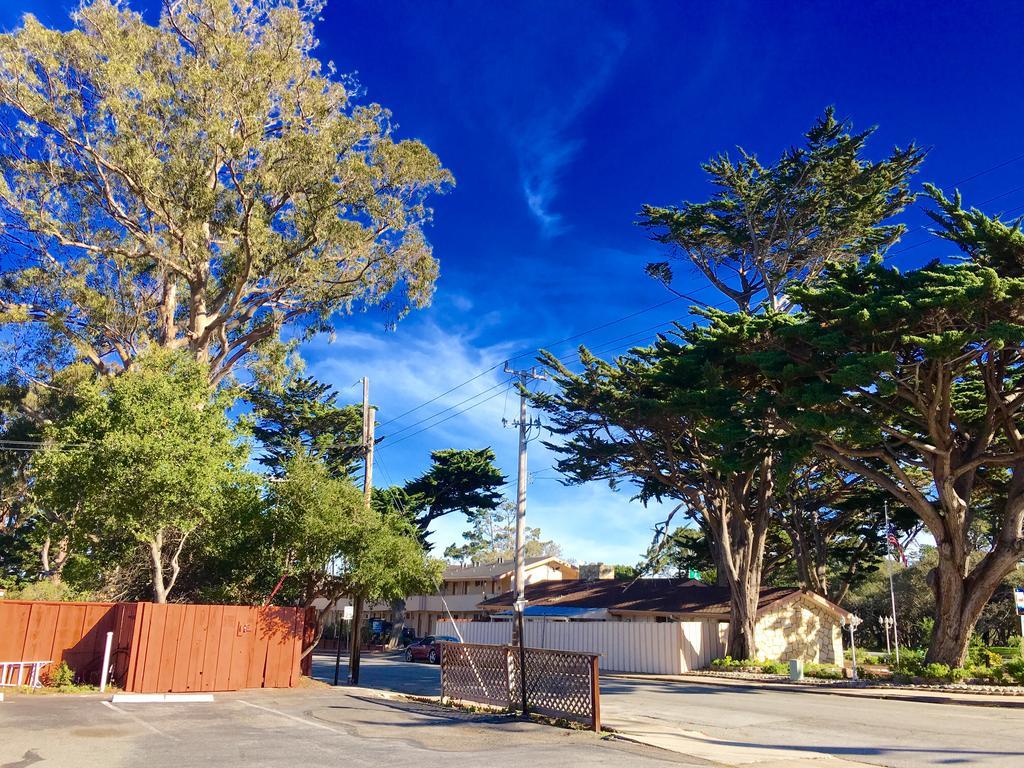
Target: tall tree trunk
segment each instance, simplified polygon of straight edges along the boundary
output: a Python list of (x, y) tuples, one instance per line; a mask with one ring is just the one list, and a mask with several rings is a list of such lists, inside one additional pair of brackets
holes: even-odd
[(60, 584), (62, 580), (62, 572), (70, 553), (70, 536), (64, 535), (57, 540), (57, 550), (55, 556), (52, 552), (54, 542), (48, 533), (40, 551), (42, 573), (46, 576), (47, 580), (55, 584)]
[(158, 532), (154, 538), (149, 542), (152, 566), (152, 578), (154, 602), (160, 604), (165, 604), (167, 601), (167, 591), (164, 579), (164, 571), (162, 555), (162, 550), (163, 536), (162, 532)]
[(1008, 548), (998, 544), (968, 573), (967, 539), (965, 535), (956, 537), (959, 541), (938, 541), (939, 561), (937, 566), (929, 575), (929, 582), (935, 596), (934, 630), (926, 656), (927, 663), (939, 663), (961, 668), (966, 660), (970, 638), (981, 614), (1004, 578), (1016, 567), (1020, 556), (1019, 548)]
[(399, 599), (392, 602), (390, 607), (391, 611), (391, 619), (392, 627), (387, 644), (387, 648), (392, 649), (397, 648), (401, 640), (401, 636), (405, 627), (406, 605), (404, 600)]
[[(742, 501), (728, 510), (726, 522), (721, 526), (723, 559), (730, 589), (730, 605), (731, 611), (729, 633), (726, 652), (735, 659), (757, 658), (756, 635), (757, 609), (759, 601), (766, 540), (770, 514), (746, 496)], [(751, 503), (756, 507), (753, 511), (746, 507)]]
[(760, 589), (760, 568), (748, 567), (742, 570), (738, 578), (731, 586), (730, 604), (731, 608), (731, 617), (726, 651), (728, 655), (735, 659), (757, 659), (756, 634), (757, 611)]

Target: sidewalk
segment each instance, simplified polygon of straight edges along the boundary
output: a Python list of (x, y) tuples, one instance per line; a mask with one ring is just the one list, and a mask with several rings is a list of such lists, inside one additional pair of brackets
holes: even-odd
[(937, 690), (917, 689), (870, 685), (862, 687), (850, 687), (839, 685), (820, 685), (762, 680), (744, 680), (706, 675), (653, 675), (633, 673), (604, 673), (601, 678), (627, 679), (747, 688), (764, 688), (814, 694), (834, 695), (865, 699), (878, 699), (897, 700), (926, 703), (989, 707), (1024, 708), (1024, 696)]

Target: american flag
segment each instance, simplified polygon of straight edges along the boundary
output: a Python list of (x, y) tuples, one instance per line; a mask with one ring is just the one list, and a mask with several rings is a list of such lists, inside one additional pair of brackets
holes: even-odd
[(887, 536), (887, 542), (890, 547), (895, 550), (900, 560), (905, 567), (909, 565), (909, 564), (902, 546), (897, 535), (894, 527), (890, 524)]

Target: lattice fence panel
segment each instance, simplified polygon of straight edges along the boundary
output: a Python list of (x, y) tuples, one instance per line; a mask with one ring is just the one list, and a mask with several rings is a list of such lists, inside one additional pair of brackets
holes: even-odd
[(442, 697), (457, 700), (485, 703), (507, 708), (510, 706), (508, 649), (504, 646), (451, 643), (442, 643), (441, 674)]
[[(564, 717), (590, 723), (594, 722), (597, 706), (594, 655), (590, 654), (527, 648), (525, 652), (527, 703), (529, 710), (556, 717)], [(520, 687), (519, 658), (517, 649), (510, 649), (512, 672), (510, 687), (512, 703), (516, 704), (521, 701)]]
[[(600, 713), (597, 654), (526, 648), (525, 672), (528, 710), (555, 717), (562, 717), (588, 723), (596, 730), (600, 731)], [(521, 707), (519, 652), (516, 646), (452, 643), (441, 643), (441, 698), (490, 704), (510, 709)]]

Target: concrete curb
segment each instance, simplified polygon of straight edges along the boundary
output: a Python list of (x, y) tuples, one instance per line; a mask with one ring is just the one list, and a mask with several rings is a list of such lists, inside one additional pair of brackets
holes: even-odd
[(967, 698), (946, 692), (925, 693), (889, 690), (879, 687), (845, 688), (830, 686), (801, 685), (788, 683), (751, 680), (747, 681), (699, 675), (665, 676), (606, 673), (603, 677), (607, 679), (631, 679), (635, 680), (713, 685), (729, 687), (781, 690), (823, 695), (845, 696), (851, 698), (866, 698), (940, 704), (971, 706), (1015, 708), (1024, 709), (1024, 697), (1015, 697), (996, 694), (969, 694), (973, 698)]
[(214, 696), (210, 693), (189, 694), (185, 693), (149, 694), (126, 693), (113, 694), (110, 701), (115, 704), (156, 703), (209, 703), (214, 701)]

